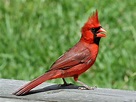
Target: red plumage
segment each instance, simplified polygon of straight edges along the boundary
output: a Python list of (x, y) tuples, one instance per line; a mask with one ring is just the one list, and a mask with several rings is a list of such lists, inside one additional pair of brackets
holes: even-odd
[[(98, 19), (98, 12), (96, 11), (88, 20), (82, 28), (81, 33), (82, 31), (82, 35), (81, 38), (77, 44), (66, 52), (57, 60), (54, 63), (51, 67), (49, 71), (41, 76), (35, 79), (29, 83), (24, 86), (14, 93), (16, 95), (21, 95), (25, 94), (35, 87), (37, 86), (45, 81), (58, 78), (74, 77), (74, 80), (81, 83), (78, 79), (79, 74), (80, 75), (88, 69), (93, 65), (96, 59), (98, 53), (99, 47), (99, 42), (101, 38), (101, 37), (105, 37), (105, 34), (102, 33), (106, 31), (101, 27), (101, 26)], [(64, 83), (65, 84), (66, 84), (65, 80)]]

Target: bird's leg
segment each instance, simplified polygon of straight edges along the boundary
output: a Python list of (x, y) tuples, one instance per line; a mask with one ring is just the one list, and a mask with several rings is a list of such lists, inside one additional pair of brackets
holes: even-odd
[(79, 87), (79, 89), (84, 90), (84, 89), (93, 90), (97, 88), (96, 86), (92, 87), (90, 87), (82, 82), (78, 80), (76, 81), (83, 86), (85, 87)]
[[(78, 75), (76, 75), (74, 76), (74, 80), (80, 84), (83, 85), (77, 89), (81, 89), (81, 90), (88, 89), (88, 90), (94, 90), (95, 88), (98, 88), (96, 86), (95, 87), (90, 87), (89, 86), (78, 80)], [(82, 86), (83, 86), (83, 87)]]
[(62, 78), (64, 84), (62, 85), (67, 85), (68, 84), (64, 78)]
[(62, 79), (64, 83), (65, 84), (60, 85), (62, 86), (66, 86), (73, 85), (71, 83), (67, 83), (65, 79), (63, 77)]

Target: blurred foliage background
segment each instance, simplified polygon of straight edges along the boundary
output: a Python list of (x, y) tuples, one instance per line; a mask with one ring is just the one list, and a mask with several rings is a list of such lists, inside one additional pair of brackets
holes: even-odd
[[(96, 62), (90, 70), (80, 76), (78, 79), (91, 86), (95, 85), (99, 87), (110, 88), (126, 89), (131, 90), (136, 90), (136, 27), (136, 0), (72, 0), (0, 0), (0, 78), (16, 79), (27, 80), (31, 80), (42, 74), (48, 70), (53, 62), (62, 54), (71, 47), (79, 40), (81, 35), (80, 32), (81, 28), (87, 20), (90, 15), (97, 9), (99, 13), (99, 17), (102, 27), (107, 30), (107, 37), (102, 39), (100, 45), (100, 50)], [(62, 83), (62, 79), (55, 79), (47, 82)], [(75, 83), (72, 78), (67, 78), (66, 81)]]

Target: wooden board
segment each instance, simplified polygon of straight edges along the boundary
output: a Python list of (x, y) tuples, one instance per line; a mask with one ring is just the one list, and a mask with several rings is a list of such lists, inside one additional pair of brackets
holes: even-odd
[(27, 83), (28, 81), (15, 80), (5, 79), (0, 79), (0, 102), (43, 102), (41, 101), (46, 102), (136, 102), (136, 91), (130, 91), (113, 89), (99, 88), (98, 88), (94, 90), (79, 90), (77, 86), (71, 85), (66, 87), (62, 87), (59, 85), (48, 83), (44, 83), (41, 85), (37, 87), (27, 95), (23, 96), (18, 96), (12, 95), (12, 93), (23, 85)]

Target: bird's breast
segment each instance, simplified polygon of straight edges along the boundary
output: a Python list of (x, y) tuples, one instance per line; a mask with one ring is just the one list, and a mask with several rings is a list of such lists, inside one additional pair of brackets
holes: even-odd
[(92, 61), (96, 59), (99, 49), (99, 46), (96, 44), (92, 44), (89, 46), (87, 46), (90, 52), (90, 58)]

